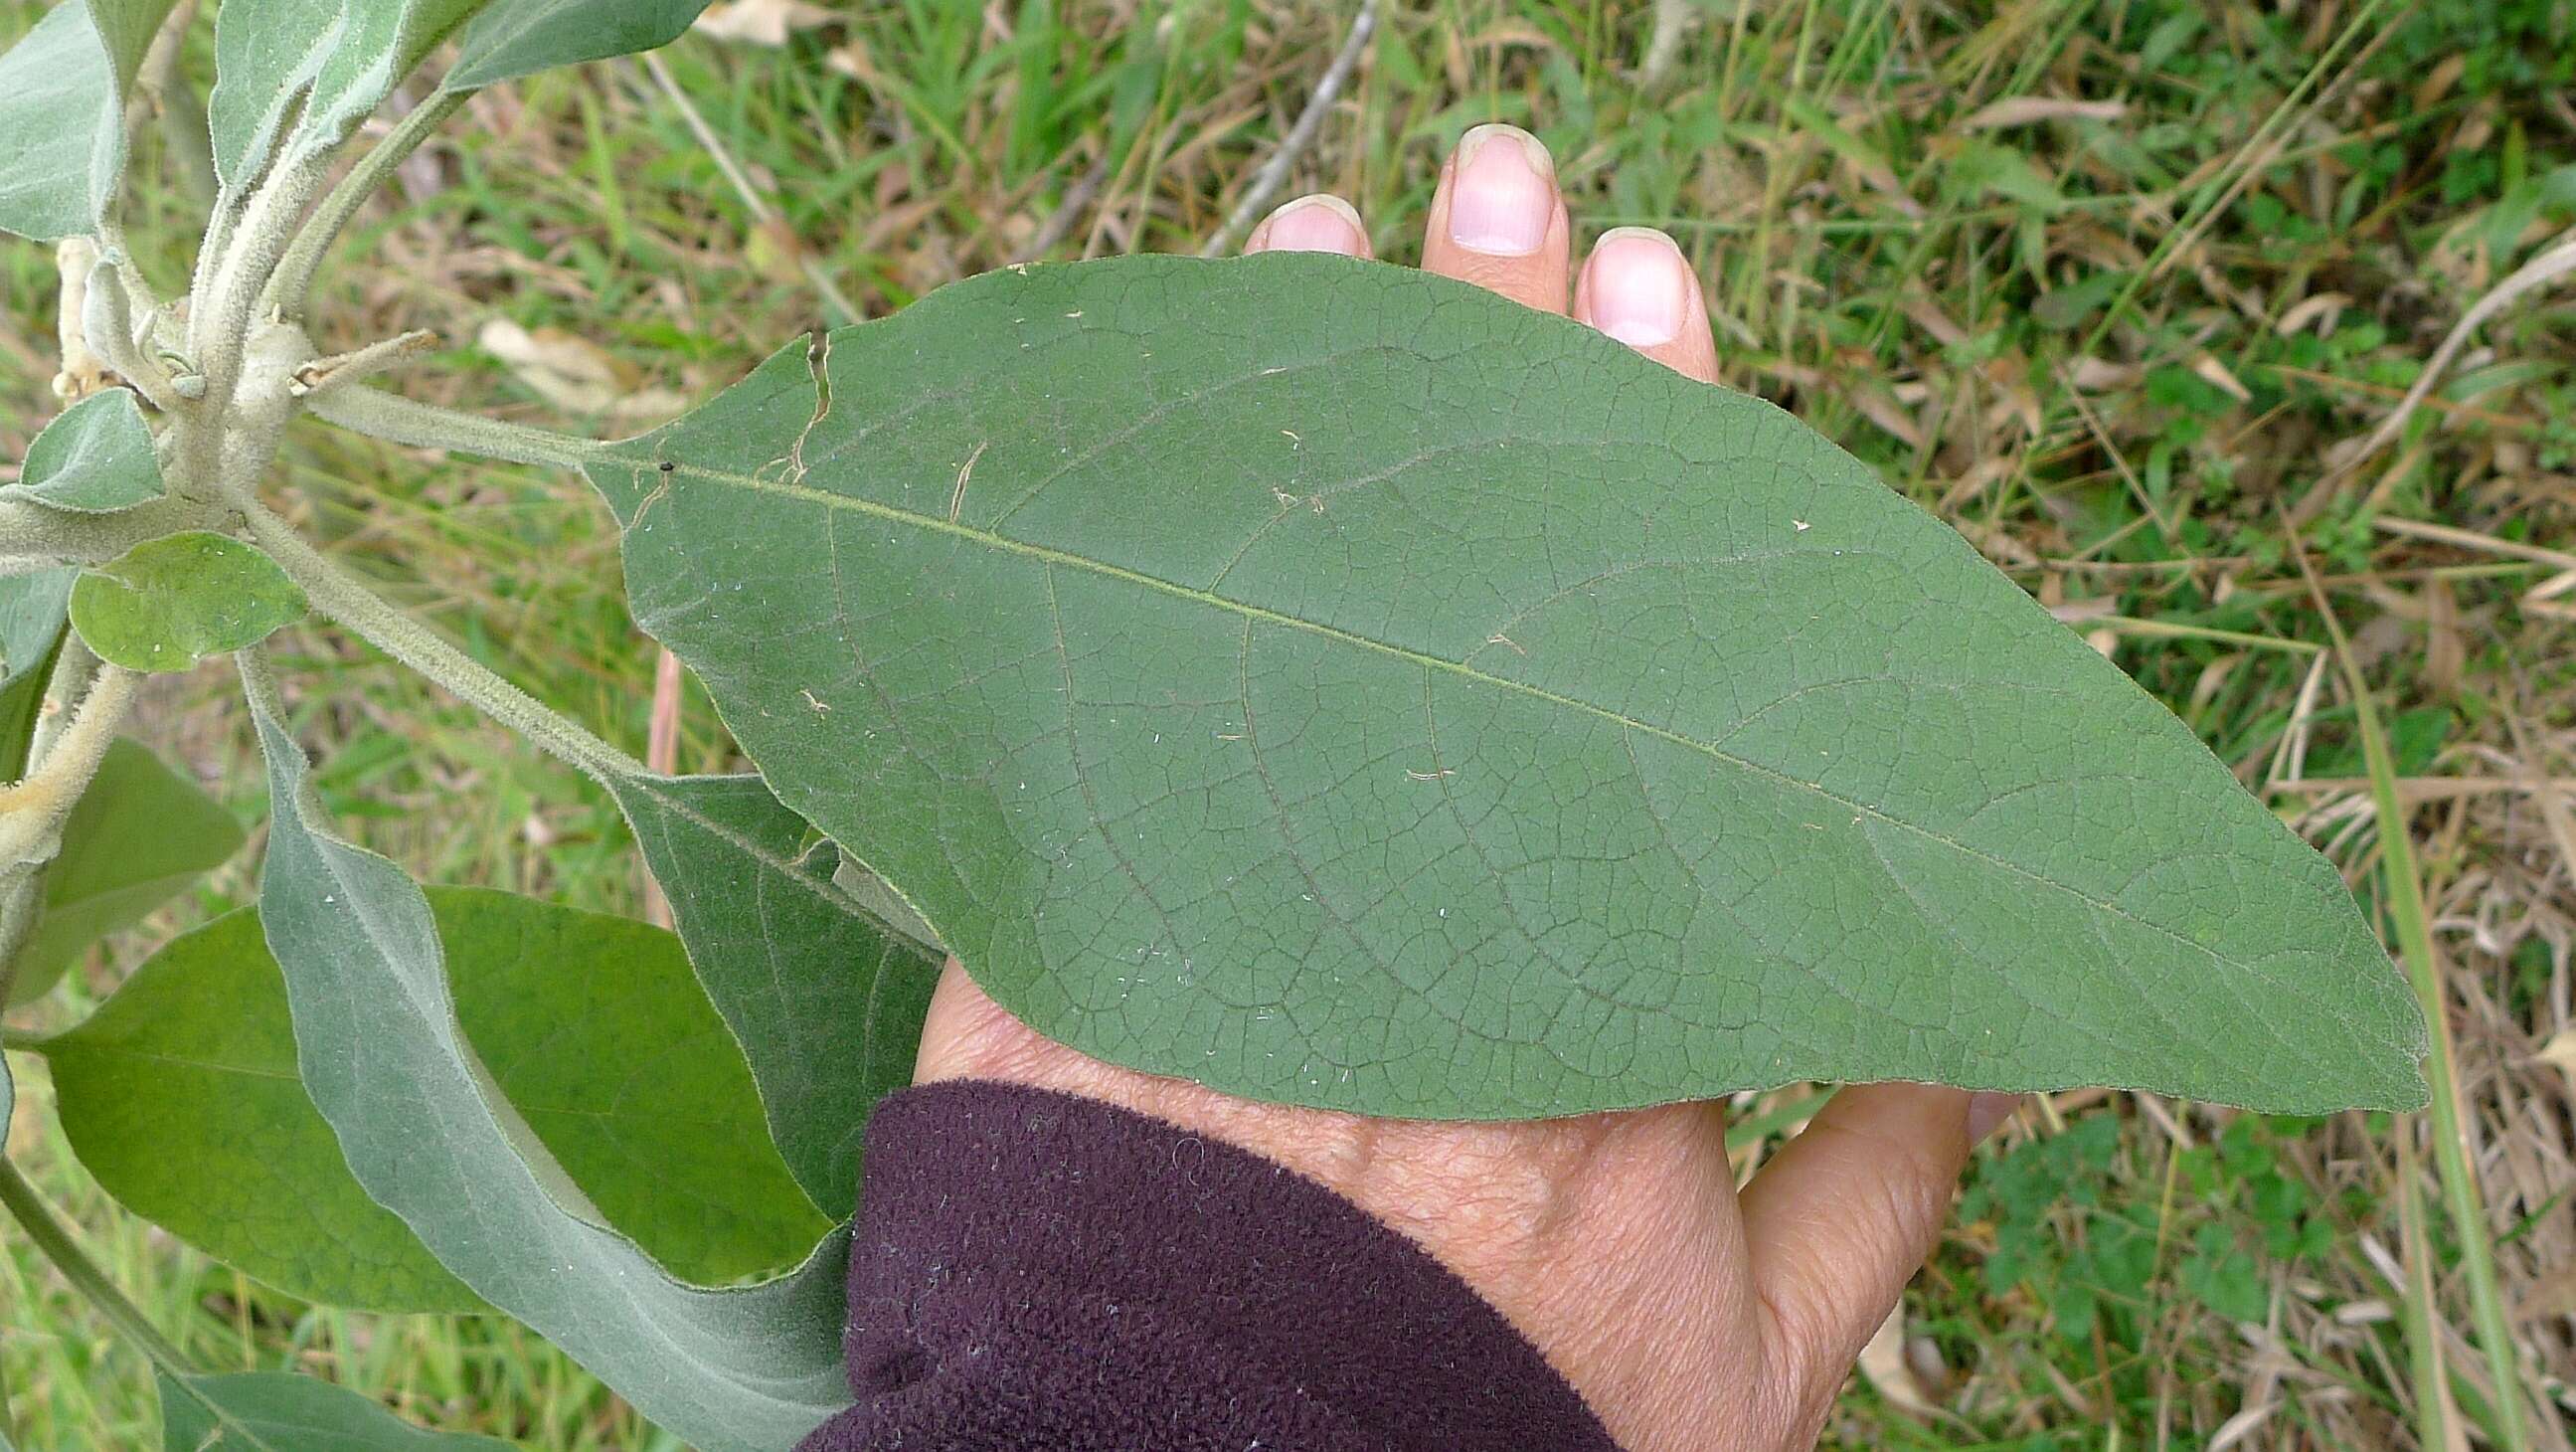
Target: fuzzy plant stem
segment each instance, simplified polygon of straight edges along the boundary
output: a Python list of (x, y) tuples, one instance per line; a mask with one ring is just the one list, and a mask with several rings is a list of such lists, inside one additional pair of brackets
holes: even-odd
[(288, 246), (261, 291), (262, 310), (300, 318), (324, 255), (367, 198), (465, 102), (465, 92), (441, 92), (427, 99), (403, 116), (383, 141), (363, 155), (325, 197)]
[(0, 1157), (0, 1201), (38, 1249), (74, 1289), (160, 1369), (175, 1379), (194, 1374), (187, 1358), (113, 1282), (83, 1250), (15, 1164)]
[(378, 440), (409, 446), (441, 448), (504, 461), (553, 467), (578, 467), (601, 447), (593, 441), (482, 417), (352, 384), (318, 389), (305, 399), (312, 413), (326, 422)]
[(406, 666), (519, 733), (541, 749), (603, 781), (648, 776), (645, 765), (582, 726), (541, 703), (376, 594), (306, 542), (276, 514), (256, 506), (247, 518), (250, 537), (304, 590), (315, 608)]

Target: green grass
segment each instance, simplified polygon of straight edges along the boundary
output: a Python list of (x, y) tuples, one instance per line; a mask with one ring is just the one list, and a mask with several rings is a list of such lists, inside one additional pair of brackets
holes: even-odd
[[(2276, 785), (2365, 774), (2351, 704), (2317, 652), (2328, 640), (2282, 520), (2294, 519), (2376, 690), (2403, 777), (2576, 776), (2576, 595), (2532, 596), (2552, 566), (2379, 528), (2405, 519), (2564, 550), (2576, 531), (2576, 289), (2543, 289), (2494, 319), (2388, 451), (2338, 479), (2327, 452), (2378, 423), (2469, 303), (2576, 220), (2576, 17), (2556, 0), (2106, 1), (1939, 6), (1915, 0), (1711, 3), (1663, 95), (1639, 88), (1646, 4), (1437, 0), (1394, 14), (1288, 190), (1337, 189), (1369, 218), (1381, 256), (1411, 259), (1442, 151), (1469, 123), (1516, 120), (1554, 149), (1579, 228), (1666, 226), (1703, 269), (1728, 383), (1779, 399), (1944, 516), (2170, 705), (2378, 901), (2381, 825), (2362, 788)], [(431, 326), (449, 342), (402, 384), (418, 395), (578, 430), (473, 343), (489, 317), (587, 338), (648, 386), (703, 397), (822, 314), (805, 261), (873, 316), (1022, 254), (1083, 180), (1098, 178), (1050, 255), (1196, 248), (1297, 111), (1342, 34), (1338, 8), (1244, 0), (983, 6), (909, 0), (864, 7), (775, 51), (686, 39), (665, 58), (784, 220), (762, 228), (664, 95), (630, 63), (542, 77), (478, 99), (354, 231), (327, 279), (326, 347)], [(1900, 1447), (2194, 1447), (2406, 1447), (2417, 1424), (2403, 1303), (2371, 1251), (2400, 1249), (2399, 1118), (2263, 1119), (2206, 1106), (2065, 1094), (1982, 1152), (1950, 1236), (1906, 1304), (1936, 1416), (1915, 1417), (1857, 1378), (1828, 1440)], [(274, 497), (479, 657), (630, 748), (642, 749), (655, 652), (625, 617), (611, 531), (576, 479), (387, 450), (313, 427), (294, 436)], [(2413, 818), (2507, 1298), (2539, 1307), (2515, 1326), (2564, 1415), (2576, 1332), (2549, 1274), (2576, 1260), (2565, 1074), (2531, 1057), (2569, 1011), (2575, 863), (2529, 793), (2484, 789), (2422, 805)], [(655, 1446), (611, 1397), (528, 1334), (499, 1321), (373, 1318), (308, 1308), (246, 1283), (107, 1204), (51, 1127), (40, 1062), (15, 1055), (23, 1102), (9, 1145), (156, 1321), (209, 1366), (300, 1366), (370, 1389), (418, 1420), (561, 1449)], [(597, 792), (340, 636), (299, 630), (286, 660), (332, 807), (419, 873), (633, 912), (640, 884), (618, 817)], [(0, 1261), (0, 1371), (21, 1447), (149, 1445), (149, 1376), (13, 1237)], [(0, 246), (0, 459), (14, 458), (50, 408), (52, 276), (44, 248)], [(253, 820), (264, 808), (248, 745), (213, 673), (159, 694), (148, 731)], [(147, 150), (138, 256), (165, 289), (185, 275), (182, 191)], [(68, 1024), (150, 946), (135, 933), (17, 1027)], [(2468, 1334), (2455, 1230), (2427, 1192), (2438, 1314)], [(2492, 1389), (2466, 1340), (2445, 1361), (2470, 1436), (2492, 1425)], [(1988, 124), (1999, 100), (2120, 102), (2120, 117)], [(722, 766), (729, 744), (694, 692), (683, 710), (681, 766)], [(251, 879), (237, 864), (160, 929), (238, 902)], [(33, 23), (31, 0), (0, 0), (0, 37)]]

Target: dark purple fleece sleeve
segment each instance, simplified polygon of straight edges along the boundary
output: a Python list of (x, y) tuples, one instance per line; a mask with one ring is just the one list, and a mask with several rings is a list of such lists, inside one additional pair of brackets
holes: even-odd
[(1043, 1090), (964, 1080), (909, 1089), (885, 1100), (868, 1126), (865, 1195), (852, 1240), (846, 1353), (857, 1404), (812, 1434), (802, 1452), (1017, 1452), (1039, 1448), (1078, 1452), (1414, 1452), (1616, 1452), (1615, 1445), (1575, 1391), (1499, 1313), (1421, 1249), (1323, 1187), (1257, 1155), (1109, 1105)]

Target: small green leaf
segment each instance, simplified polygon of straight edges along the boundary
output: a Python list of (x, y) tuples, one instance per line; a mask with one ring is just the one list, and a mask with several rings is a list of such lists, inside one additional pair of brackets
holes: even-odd
[(0, 229), (43, 241), (94, 233), (116, 195), (124, 163), (123, 103), (146, 50), (173, 0), (66, 0), (47, 13), (0, 61)]
[(18, 974), (10, 996), (13, 1005), (28, 1002), (48, 991), (85, 948), (106, 934), (129, 927), (231, 857), (244, 840), (244, 831), (232, 814), (140, 744), (122, 738), (110, 745), (98, 772), (63, 826), (61, 850), (44, 877), (41, 916), (20, 954)]
[(104, 660), (136, 671), (177, 672), (188, 670), (207, 657), (253, 644), (302, 617), (308, 606), (303, 590), (256, 546), (209, 531), (189, 531), (141, 544), (114, 561), (84, 570), (71, 591), (70, 616), (83, 641)]
[(866, 1120), (879, 1098), (910, 1083), (920, 1034), (940, 959), (878, 927), (834, 877), (842, 858), (829, 842), (803, 851), (808, 824), (778, 802), (757, 775), (627, 779), (611, 783), (657, 882), (662, 884), (699, 979), (744, 1051), (777, 1146), (808, 1197), (828, 1216), (846, 1217), (855, 1203)]
[[(607, 1219), (678, 1275), (716, 1283), (799, 1261), (829, 1226), (806, 1205), (761, 1127), (759, 1102), (741, 1056), (693, 978), (678, 942), (658, 928), (483, 889), (445, 887), (428, 892), (466, 1037), (505, 1097)], [(89, 1171), (126, 1206), (225, 1262), (308, 1301), (379, 1311), (479, 1310), (483, 1304), (446, 1273), (400, 1222), (368, 1201), (300, 1083), (284, 981), (249, 909), (172, 940), (80, 1026), (46, 1041), (66, 1132)]]
[(312, 160), (337, 147), (482, 0), (384, 0), (362, 5), (330, 0), (228, 0), (217, 13), (217, 82), (207, 104), (216, 170), (228, 194), (239, 194), (273, 166)]
[(550, 68), (654, 49), (675, 39), (706, 7), (709, 0), (493, 0), (461, 33), (458, 59), (441, 87), (450, 91), (476, 89)]
[(29, 447), (18, 482), (0, 489), (0, 499), (25, 499), (59, 509), (92, 513), (117, 512), (161, 497), (165, 490), (151, 435), (131, 392), (117, 387), (92, 394), (71, 406), (47, 425)]
[(2422, 1103), (2423, 1021), (2338, 873), (2242, 788), (2193, 733), (1944, 526), (1782, 410), (1676, 374), (1595, 331), (1445, 278), (1315, 253), (1212, 262), (1146, 257), (999, 271), (775, 356), (706, 407), (584, 465), (618, 516), (634, 618), (694, 669), (779, 799), (896, 886), (994, 998), (1039, 1031), (1099, 1057), (1254, 1097), (1386, 1115), (1499, 1118), (1629, 1107), (1804, 1080), (1911, 1079), (2010, 1091), (2111, 1083), (2288, 1112)]
[(744, 1288), (706, 1289), (671, 1280), (633, 1242), (605, 1228), (527, 1126), (485, 1087), (487, 1076), (456, 1022), (436, 920), (422, 891), (392, 862), (327, 835), (317, 823), (302, 750), (254, 693), (254, 715), (275, 803), (260, 905), (268, 943), (284, 971), (305, 1088), (338, 1139), (351, 1172), (374, 1200), (399, 1214), (446, 1267), (485, 1299), (561, 1347), (655, 1423), (706, 1452), (771, 1452), (794, 1443), (849, 1400), (840, 1351), (847, 1233), (835, 1229), (791, 1275)]
[(54, 570), (0, 579), (0, 780), (16, 780), (23, 774), (31, 735), (67, 624), (67, 604), (76, 571)]
[(508, 1443), (476, 1435), (435, 1433), (406, 1424), (372, 1399), (342, 1387), (297, 1374), (256, 1372), (193, 1376), (175, 1380), (166, 1373), (156, 1375), (164, 1421), (163, 1452), (510, 1452)]
[(60, 1122), (82, 1164), (123, 1205), (207, 1253), (280, 1290), (319, 1303), (388, 1312), (470, 1312), (484, 1309), (482, 1301), (441, 1267), (396, 1216), (374, 1203), (350, 1175), (337, 1142), (299, 1083), (284, 987), (255, 913), (246, 908), (174, 939), (145, 963), (87, 1021), (41, 1044), (54, 1076)]

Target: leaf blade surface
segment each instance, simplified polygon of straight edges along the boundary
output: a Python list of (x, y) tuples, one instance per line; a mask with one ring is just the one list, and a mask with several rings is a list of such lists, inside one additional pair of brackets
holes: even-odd
[(778, 1148), (810, 1200), (828, 1216), (847, 1217), (855, 1204), (865, 1124), (876, 1101), (909, 1083), (939, 960), (878, 927), (833, 879), (839, 853), (828, 844), (807, 848), (808, 824), (778, 802), (758, 775), (624, 778), (610, 781), (657, 882), (663, 885), (699, 980), (743, 1049)]
[(487, 1075), (456, 1024), (434, 919), (422, 891), (390, 861), (331, 837), (315, 822), (304, 756), (281, 722), (255, 699), (253, 711), (276, 805), (259, 903), (267, 942), (286, 975), (305, 1088), (336, 1134), (351, 1171), (373, 1199), (394, 1211), (469, 1288), (564, 1349), (661, 1427), (706, 1452), (772, 1452), (797, 1440), (848, 1401), (839, 1347), (847, 1234), (835, 1229), (793, 1273), (754, 1285), (710, 1290), (671, 1280), (628, 1239), (596, 1223), (596, 1213), (515, 1115), (486, 1088)]
[(0, 497), (29, 499), (59, 509), (91, 513), (117, 512), (162, 497), (164, 486), (151, 436), (130, 390), (115, 388), (102, 390), (79, 401), (49, 422), (29, 447), (19, 481), (0, 490)]
[(125, 100), (144, 55), (174, 0), (61, 0), (0, 59), (0, 229), (43, 241), (94, 233), (115, 198), (125, 161), (122, 119)]
[(1096, 1055), (1258, 1097), (1395, 1115), (1510, 1117), (1620, 1107), (1799, 1080), (1924, 1079), (2008, 1091), (2105, 1082), (2283, 1110), (2420, 1102), (2420, 1022), (2334, 870), (2242, 791), (2190, 732), (1941, 525), (1777, 408), (1673, 375), (1597, 334), (1444, 280), (1340, 259), (1284, 255), (1213, 264), (1150, 258), (996, 273), (773, 359), (707, 407), (588, 466), (621, 522), (636, 618), (694, 668), (780, 797), (898, 886), (991, 994), (1042, 1031)]
[(493, 0), (460, 35), (458, 61), (441, 85), (448, 91), (474, 89), (551, 68), (658, 48), (683, 33), (709, 0)]
[(177, 1381), (164, 1371), (155, 1375), (163, 1409), (163, 1452), (202, 1452), (209, 1448), (265, 1452), (506, 1452), (509, 1444), (479, 1435), (433, 1432), (406, 1424), (372, 1399), (338, 1385), (291, 1373), (259, 1372), (194, 1375)]
[(174, 673), (192, 669), (206, 657), (252, 645), (303, 616), (308, 604), (303, 590), (257, 547), (219, 533), (199, 529), (144, 542), (114, 560), (82, 570), (70, 593), (69, 614), (83, 641), (103, 659), (139, 672)]
[[(697, 1282), (721, 1282), (800, 1260), (829, 1225), (807, 1207), (763, 1133), (751, 1080), (670, 935), (650, 926), (478, 888), (428, 891), (465, 1034), (503, 1094), (595, 1206), (666, 1268)], [(319, 1303), (385, 1312), (482, 1311), (485, 1304), (445, 1271), (401, 1221), (368, 1199), (301, 1083), (284, 982), (249, 909), (172, 940), (82, 1024), (44, 1041), (66, 1131), (89, 1171), (126, 1206), (254, 1278)]]

